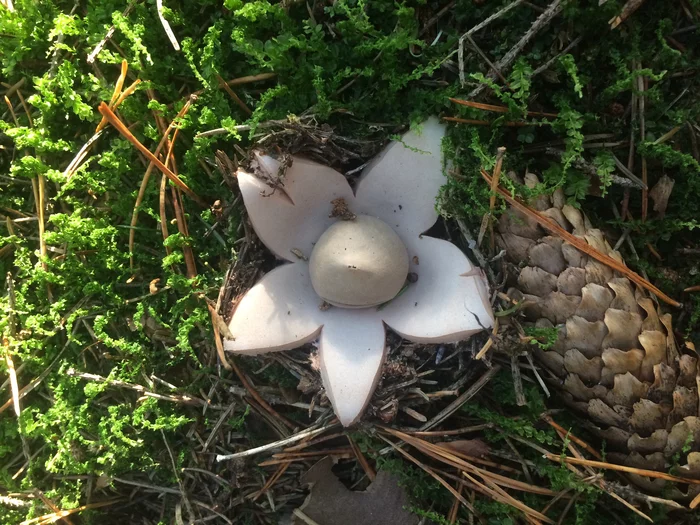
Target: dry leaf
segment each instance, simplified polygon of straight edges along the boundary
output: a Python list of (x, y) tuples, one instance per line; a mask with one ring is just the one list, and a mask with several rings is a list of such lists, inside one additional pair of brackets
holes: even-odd
[(663, 218), (668, 205), (668, 201), (672, 191), (675, 181), (666, 175), (665, 174), (649, 192), (649, 196), (654, 202), (654, 210), (658, 212), (658, 217)]
[(159, 283), (161, 279), (157, 278), (150, 281), (149, 286), (149, 293), (152, 294), (156, 294), (158, 291), (158, 283)]
[(436, 443), (437, 445), (452, 451), (465, 455), (473, 457), (480, 457), (488, 455), (490, 451), (490, 447), (486, 443), (479, 439), (474, 439), (472, 440), (458, 440), (447, 442), (442, 442)]
[[(326, 457), (315, 464), (302, 478), (302, 483), (311, 484), (311, 492), (299, 510), (319, 525), (349, 525), (370, 524), (393, 525), (417, 525), (419, 520), (417, 516), (406, 510), (410, 505), (408, 497), (404, 490), (398, 486), (396, 477), (385, 471), (379, 471), (373, 483), (364, 491), (351, 491), (332, 472), (333, 461), (330, 457)], [(293, 523), (297, 525), (307, 525), (295, 517)]]

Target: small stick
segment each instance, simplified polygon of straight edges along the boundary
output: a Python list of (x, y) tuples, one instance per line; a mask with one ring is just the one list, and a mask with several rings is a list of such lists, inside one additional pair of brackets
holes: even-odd
[[(471, 119), (467, 119), (456, 117), (451, 117), (447, 116), (442, 118), (443, 120), (452, 122), (469, 124), (476, 125), (483, 125), (490, 126), (494, 123), (487, 121), (483, 120)], [(507, 121), (500, 124), (508, 127), (523, 127), (532, 125), (532, 123), (523, 121)]]
[[(645, 95), (646, 87), (646, 78), (641, 75), (637, 76), (638, 86), (638, 90), (641, 94), (638, 98), (639, 102), (640, 132), (640, 139), (642, 143), (646, 140), (646, 130), (645, 113), (646, 99)], [(641, 218), (642, 222), (646, 222), (648, 211), (648, 193), (647, 160), (643, 155), (642, 160), (642, 178), (643, 186), (642, 195)]]
[(20, 90), (17, 90), (17, 95), (25, 111), (26, 116), (27, 116), (29, 127), (33, 127), (34, 125), (30, 110), (22, 93)]
[(116, 387), (129, 389), (137, 392), (146, 397), (151, 397), (155, 399), (177, 403), (201, 406), (208, 406), (207, 402), (201, 399), (192, 397), (185, 394), (179, 396), (164, 394), (158, 394), (147, 390), (144, 386), (125, 382), (118, 380), (110, 380), (100, 375), (79, 372), (71, 368), (65, 373), (70, 377), (77, 377), (85, 380), (107, 384)]
[[(510, 110), (505, 106), (496, 105), (477, 102), (468, 100), (464, 100), (451, 97), (449, 99), (452, 103), (478, 109), (500, 113), (506, 113)], [(558, 113), (550, 113), (534, 111), (527, 111), (527, 117), (541, 117), (558, 118)]]
[[(88, 64), (93, 64), (96, 58), (102, 50), (106, 44), (108, 40), (112, 37), (116, 29), (114, 25), (112, 25), (107, 32), (105, 36), (88, 55), (86, 59)], [(137, 0), (131, 0), (125, 9), (122, 13), (123, 16), (128, 16), (133, 8)]]
[(14, 336), (16, 331), (15, 320), (15, 300), (14, 285), (11, 272), (6, 273), (6, 280), (7, 286), (9, 307), (10, 311), (9, 313), (8, 334), (3, 336), (3, 346), (5, 350), (5, 358), (7, 365), (12, 399), (15, 413), (19, 420), (21, 413), (19, 389), (16, 370), (14, 364), (11, 353), (11, 344), (9, 338)]
[(488, 65), (493, 73), (497, 75), (503, 83), (505, 85), (510, 89), (510, 87), (506, 79), (500, 71), (492, 62), (488, 57), (474, 41), (471, 36), (467, 34), (466, 38), (471, 45)]
[(429, 430), (442, 422), (481, 390), (501, 368), (500, 365), (496, 365), (489, 369), (460, 396), (449, 405), (430, 420), (420, 427), (419, 431), (425, 431)]
[[(276, 77), (276, 73), (263, 73), (254, 75), (236, 78), (225, 82), (229, 86), (233, 86), (251, 83), (268, 80)], [(204, 93), (205, 89), (194, 91), (193, 95), (199, 95)]]
[(515, 1), (496, 12), (469, 30), (460, 37), (458, 47), (459, 74), (460, 78), (460, 84), (464, 87), (466, 80), (464, 70), (464, 43), (468, 36), (471, 36), (488, 25), (493, 21), (499, 18), (524, 1), (522, 0), (515, 0)]
[[(491, 225), (490, 220), (492, 217), (496, 202), (496, 190), (499, 184), (502, 167), (503, 159), (506, 149), (505, 147), (499, 147), (497, 151), (495, 167), (494, 167), (491, 186), (491, 194), (489, 202), (489, 211), (483, 217), (479, 233), (477, 239), (477, 246), (480, 246), (483, 240), (487, 227)], [(493, 235), (490, 236), (493, 240)], [(492, 256), (493, 254), (493, 248), (492, 250)]]
[(269, 490), (286, 471), (292, 463), (292, 462), (281, 463), (278, 469), (273, 476), (271, 476), (265, 484), (259, 491), (248, 496), (248, 498), (255, 501)]
[(217, 74), (216, 76), (218, 81), (220, 85), (229, 95), (236, 103), (247, 116), (251, 116), (253, 112), (222, 78), (222, 77)]
[(375, 480), (376, 474), (359, 448), (355, 443), (349, 434), (346, 434), (346, 437), (360, 465), (370, 481), (371, 482)]
[(610, 28), (615, 29), (634, 13), (644, 2), (646, 0), (628, 0), (624, 6), (619, 14), (609, 20)]
[(170, 25), (163, 13), (163, 0), (156, 0), (156, 5), (159, 18), (165, 32), (173, 47), (176, 51), (180, 51), (180, 46)]
[(525, 397), (523, 387), (521, 374), (517, 356), (513, 355), (511, 357), (511, 370), (512, 374), (516, 400), (516, 404), (519, 406), (523, 406), (527, 405), (527, 401)]
[[(138, 222), (139, 208), (143, 200), (154, 164), (151, 162), (148, 166), (141, 183), (132, 214), (130, 226), (129, 239), (130, 265), (132, 269), (134, 260), (133, 256), (135, 237), (135, 227)], [(164, 145), (165, 145), (171, 130), (175, 127), (177, 119), (185, 115), (189, 110), (193, 100), (191, 97), (185, 104), (181, 110), (171, 122), (162, 137), (155, 150), (154, 156), (158, 156)], [(179, 129), (175, 129), (166, 157), (166, 163), (171, 156), (175, 141), (179, 133)]]
[(566, 54), (581, 42), (583, 38), (582, 36), (578, 36), (562, 51), (560, 53), (553, 57), (535, 70), (529, 78), (533, 78), (549, 68), (555, 61)]
[[(553, 18), (559, 14), (562, 9), (561, 4), (563, 0), (554, 0), (547, 8), (534, 22), (529, 29), (523, 36), (495, 65), (502, 73), (510, 67), (517, 57), (537, 33), (549, 24)], [(486, 87), (486, 84), (481, 84), (471, 92), (468, 98), (473, 99), (482, 93)], [(492, 73), (488, 75), (492, 80), (496, 77)]]
[(287, 438), (251, 449), (246, 450), (238, 453), (223, 455), (217, 455), (216, 460), (217, 462), (251, 456), (273, 449), (282, 447), (295, 442), (321, 434), (330, 428), (334, 425), (313, 429), (308, 429), (291, 436)]
[(243, 385), (250, 395), (261, 407), (291, 430), (294, 430), (298, 425), (284, 417), (272, 408), (272, 406), (264, 399), (260, 395), (240, 369), (234, 359), (232, 359), (228, 362), (232, 365), (233, 370)]
[(441, 17), (455, 6), (457, 0), (452, 0), (439, 11), (430, 19), (426, 22), (424, 26), (419, 33), (419, 37), (422, 37), (432, 26), (436, 24)]

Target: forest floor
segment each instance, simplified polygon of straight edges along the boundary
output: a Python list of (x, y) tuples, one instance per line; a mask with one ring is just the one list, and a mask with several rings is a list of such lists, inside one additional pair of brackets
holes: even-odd
[[(584, 440), (604, 460), (605, 447), (586, 432), (585, 425), (540, 384), (525, 348), (476, 356), (488, 340), (485, 335), (457, 345), (417, 345), (390, 334), (386, 371), (361, 423), (347, 432), (337, 426), (313, 361), (313, 346), (257, 357), (223, 356), (218, 331), (224, 286), (227, 294), (241, 294), (276, 263), (250, 229), (234, 176), (253, 147), (312, 156), (355, 179), (361, 167), (392, 138), (434, 114), (450, 122), (443, 149), (452, 169), (438, 201), (442, 233), (470, 254), (491, 196), (479, 170), (493, 171), (499, 147), (506, 147), (502, 172), (537, 173), (536, 187), (512, 186), (525, 200), (559, 189), (619, 246), (629, 266), (683, 305), (671, 310), (678, 335), (691, 342), (700, 332), (700, 1), (454, 0), (163, 1), (141, 0), (0, 0), (0, 220), (1, 307), (0, 414), (0, 524), (218, 523), (269, 524), (287, 521), (309, 494), (302, 476), (326, 455), (338, 461), (332, 472), (353, 490), (366, 489), (379, 471), (391, 472), (408, 495), (412, 514), (435, 523), (636, 523), (694, 519), (629, 487), (613, 472), (573, 468), (555, 460)], [(435, 457), (434, 442), (453, 441), (448, 463)], [(270, 445), (257, 453), (220, 461), (216, 457)], [(532, 334), (531, 344), (547, 345), (547, 333)], [(123, 129), (101, 120), (111, 112)], [(151, 151), (171, 169), (156, 167)], [(297, 511), (297, 523), (314, 523)]]

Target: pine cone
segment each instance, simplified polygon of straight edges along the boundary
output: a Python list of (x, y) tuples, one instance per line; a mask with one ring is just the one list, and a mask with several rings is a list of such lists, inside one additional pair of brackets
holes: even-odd
[[(648, 294), (627, 279), (558, 238), (548, 235), (533, 219), (514, 209), (510, 209), (500, 217), (497, 229), (497, 242), (511, 262), (521, 266), (508, 293), (512, 298), (524, 300), (521, 310), (528, 324), (543, 328), (558, 327), (558, 340), (549, 350), (535, 348), (534, 353), (540, 364), (552, 373), (565, 402), (583, 414), (593, 433), (606, 441), (609, 461), (637, 468), (666, 471), (681, 457), (681, 467), (674, 471), (675, 475), (700, 478), (700, 425), (698, 391), (700, 378), (697, 355), (682, 354), (676, 344), (670, 314), (661, 312)], [(623, 264), (620, 254), (612, 249), (601, 231), (592, 227), (588, 219), (578, 210), (566, 204), (563, 192), (559, 190), (551, 197), (539, 196), (530, 205), (571, 233)], [(690, 485), (687, 494), (659, 479), (634, 476), (634, 482), (649, 492), (679, 499), (695, 496), (700, 490), (700, 485)], [(537, 181), (534, 175), (527, 173), (524, 183), (532, 188)]]

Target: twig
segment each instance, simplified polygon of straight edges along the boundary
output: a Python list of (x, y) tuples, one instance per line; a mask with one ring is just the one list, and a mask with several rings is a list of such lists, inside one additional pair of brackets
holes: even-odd
[[(646, 141), (646, 121), (645, 116), (646, 98), (645, 94), (646, 88), (646, 79), (643, 75), (639, 75), (637, 79), (639, 95), (638, 97), (639, 107), (640, 129), (640, 140), (642, 143)], [(642, 222), (646, 221), (648, 211), (647, 160), (645, 156), (642, 156), (642, 194), (641, 217)], [(641, 62), (639, 65), (641, 70)]]
[(158, 16), (165, 32), (173, 47), (176, 51), (180, 51), (180, 46), (168, 21), (164, 16), (163, 11), (163, 0), (156, 0), (156, 4), (157, 8)]
[(610, 28), (615, 29), (634, 13), (644, 2), (646, 0), (628, 0), (626, 4), (623, 7), (620, 13), (611, 19), (609, 20)]
[[(108, 40), (112, 37), (116, 29), (114, 25), (112, 25), (107, 32), (105, 36), (95, 47), (92, 52), (89, 53), (86, 60), (88, 64), (93, 64), (96, 58), (102, 50), (106, 44)], [(128, 16), (135, 4), (137, 0), (131, 0), (125, 9), (122, 13), (124, 17)]]
[(456, 5), (456, 0), (452, 0), (439, 11), (430, 19), (426, 22), (424, 26), (419, 33), (419, 37), (422, 37), (431, 27), (437, 23), (439, 19)]
[(179, 489), (180, 487), (181, 496), (184, 501), (187, 508), (188, 513), (192, 518), (194, 515), (193, 510), (189, 501), (187, 497), (185, 489), (180, 476), (179, 477), (177, 466), (171, 449), (168, 443), (164, 432), (162, 428), (160, 429), (161, 435), (163, 440), (170, 459), (174, 475), (178, 483)]
[(466, 391), (430, 420), (420, 427), (419, 431), (426, 431), (434, 427), (439, 424), (457, 410), (465, 403), (479, 392), (492, 378), (501, 369), (500, 365), (496, 365), (489, 369), (476, 381)]
[(217, 73), (216, 77), (220, 85), (231, 97), (247, 116), (251, 116), (253, 112), (222, 78)]
[(293, 510), (294, 517), (295, 516), (301, 520), (307, 525), (320, 525), (320, 524), (308, 516), (302, 511), (298, 508), (297, 508)]
[[(477, 238), (477, 246), (480, 247), (487, 229), (487, 228), (491, 227), (491, 238), (493, 241), (493, 233), (491, 220), (496, 202), (496, 189), (499, 184), (503, 161), (504, 156), (506, 151), (506, 147), (498, 147), (497, 152), (491, 186), (491, 194), (489, 202), (489, 211), (485, 213), (482, 219), (480, 229)], [(493, 255), (493, 250), (491, 250), (491, 255)]]
[(496, 74), (504, 84), (509, 87), (506, 79), (501, 72), (492, 62), (489, 58), (474, 41), (471, 36), (467, 34), (468, 35), (464, 35), (471, 45), (481, 57), (487, 64), (492, 72)]
[[(488, 121), (482, 120), (472, 119), (468, 119), (457, 117), (452, 117), (446, 116), (441, 118), (444, 120), (453, 122), (476, 125), (492, 126), (494, 124)], [(521, 127), (530, 126), (534, 123), (524, 121), (506, 121), (499, 124), (508, 127)]]
[(519, 406), (523, 406), (527, 405), (527, 401), (524, 394), (523, 386), (522, 382), (522, 378), (518, 361), (518, 356), (512, 354), (511, 359), (511, 369), (516, 400), (516, 404)]
[(349, 434), (346, 434), (346, 437), (360, 465), (370, 481), (374, 481), (376, 474), (373, 468), (369, 464), (367, 460), (360, 449), (355, 443)]
[[(517, 57), (536, 34), (550, 23), (553, 18), (559, 14), (562, 8), (561, 5), (562, 0), (554, 0), (540, 16), (535, 21), (527, 32), (523, 36), (495, 65), (499, 71), (504, 72), (510, 67)], [(473, 99), (482, 93), (486, 87), (486, 84), (481, 84), (471, 92), (468, 98)], [(488, 76), (492, 81), (497, 76), (491, 72)]]
[[(598, 172), (598, 170), (595, 165), (581, 158), (574, 160), (573, 165), (589, 176), (593, 176), (602, 181), (602, 178)], [(633, 187), (638, 187), (638, 184), (633, 180), (613, 174), (608, 175), (612, 183), (626, 188)], [(551, 147), (547, 147), (544, 152), (549, 155), (556, 156), (560, 158), (564, 155), (565, 151)]]
[(549, 68), (553, 63), (561, 57), (565, 55), (582, 41), (583, 37), (582, 36), (578, 36), (563, 50), (558, 54), (550, 59), (542, 65), (535, 70), (529, 78), (533, 78)]
[[(499, 187), (497, 192), (513, 207), (533, 218), (546, 230), (560, 237), (579, 250), (591, 256), (600, 262), (608, 266), (650, 292), (658, 296), (658, 298), (673, 306), (680, 307), (681, 303), (670, 298), (650, 282), (609, 256), (602, 253), (584, 241), (571, 234), (535, 210), (522, 203), (518, 200), (511, 197), (509, 193), (503, 189)], [(492, 178), (482, 168), (481, 173), (483, 178), (490, 184)]]
[[(226, 82), (227, 86), (232, 86), (239, 85), (261, 81), (268, 80), (276, 77), (276, 73), (262, 73), (260, 74), (254, 75), (236, 78)], [(194, 92), (193, 95), (198, 95), (202, 94), (206, 90), (202, 89)]]
[(429, 467), (385, 437), (379, 434), (380, 438), (391, 446), (395, 450), (408, 459), (435, 479), (443, 486), (458, 500), (473, 513), (476, 514), (476, 511), (472, 505), (458, 492), (447, 483), (442, 477), (438, 475)]
[(11, 353), (11, 348), (10, 337), (14, 336), (16, 331), (15, 320), (15, 297), (13, 281), (11, 272), (7, 272), (6, 279), (8, 294), (9, 310), (10, 310), (8, 318), (9, 322), (8, 331), (9, 333), (3, 336), (3, 345), (5, 352), (5, 359), (7, 364), (10, 383), (11, 396), (15, 412), (18, 419), (21, 415), (20, 399), (17, 375)]
[(215, 457), (217, 462), (251, 456), (270, 450), (291, 444), (306, 438), (309, 438), (321, 434), (336, 425), (330, 425), (314, 429), (308, 429), (291, 436), (287, 438), (251, 449), (232, 454), (222, 455), (220, 454)]
[(21, 522), (20, 525), (47, 525), (55, 522), (64, 517), (81, 512), (85, 510), (98, 508), (112, 505), (124, 501), (121, 497), (113, 500), (85, 505), (80, 507), (68, 510), (64, 510), (57, 512), (44, 515)]
[(464, 43), (466, 39), (488, 25), (493, 21), (499, 18), (524, 1), (522, 0), (515, 0), (515, 1), (496, 12), (472, 28), (460, 37), (459, 42), (458, 52), (459, 70), (460, 82), (463, 87), (466, 82), (464, 71)]
[[(500, 113), (506, 113), (510, 110), (508, 107), (504, 106), (490, 104), (477, 102), (468, 100), (464, 100), (450, 97), (449, 100), (454, 103), (465, 106), (477, 109)], [(551, 113), (534, 111), (527, 111), (527, 117), (541, 117), (558, 118), (558, 113)]]
[(177, 403), (199, 406), (210, 406), (206, 401), (184, 394), (179, 396), (164, 394), (158, 394), (147, 390), (144, 386), (126, 382), (119, 380), (113, 380), (94, 374), (79, 372), (71, 367), (65, 374), (70, 377), (77, 377), (84, 380), (107, 384), (111, 386), (133, 390), (145, 397), (150, 397), (155, 399)]
[(265, 401), (260, 395), (240, 369), (234, 358), (227, 362), (229, 362), (233, 370), (245, 388), (253, 399), (266, 411), (273, 416), (274, 416), (277, 421), (281, 421), (288, 429), (293, 430), (297, 427), (297, 424), (284, 417), (272, 408), (270, 404)]

